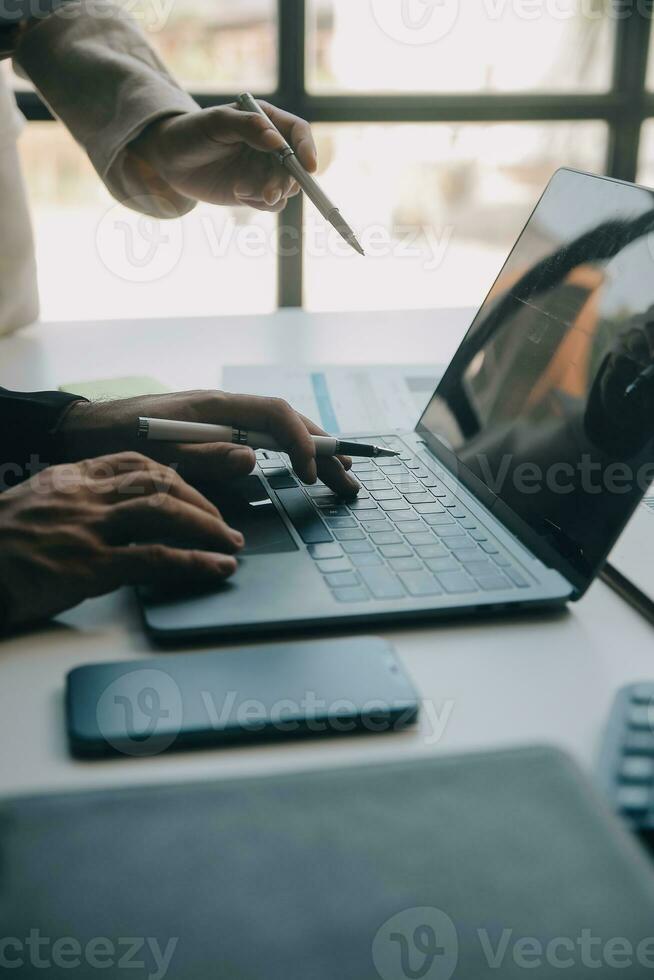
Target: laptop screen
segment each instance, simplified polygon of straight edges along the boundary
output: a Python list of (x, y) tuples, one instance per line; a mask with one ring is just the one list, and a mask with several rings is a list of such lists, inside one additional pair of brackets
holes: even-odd
[(654, 476), (654, 191), (562, 169), (555, 174), (420, 421), (418, 431), (437, 454), (456, 466), (463, 482), (474, 488), (491, 508), (514, 519), (512, 528), (528, 544), (560, 558), (563, 569), (580, 589), (590, 583)]

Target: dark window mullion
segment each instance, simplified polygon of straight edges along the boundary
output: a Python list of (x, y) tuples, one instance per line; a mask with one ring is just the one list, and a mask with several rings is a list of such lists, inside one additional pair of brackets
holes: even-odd
[(645, 0), (645, 7), (636, 5), (630, 8), (630, 15), (617, 23), (616, 54), (614, 77), (614, 90), (620, 99), (621, 111), (612, 128), (609, 152), (608, 172), (612, 176), (633, 182), (637, 177), (641, 129), (651, 105), (646, 93), (646, 83), (651, 30), (652, 0)]
[[(297, 103), (303, 101), (305, 89), (306, 0), (278, 0), (279, 88), (276, 98), (279, 104), (289, 111), (297, 111)], [(280, 307), (302, 307), (303, 301), (303, 198), (299, 195), (291, 200), (278, 219), (278, 303)]]

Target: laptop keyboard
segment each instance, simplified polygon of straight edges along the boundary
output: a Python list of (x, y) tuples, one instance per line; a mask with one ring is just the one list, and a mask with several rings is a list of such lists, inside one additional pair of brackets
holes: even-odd
[(363, 487), (357, 499), (348, 501), (337, 497), (324, 484), (304, 488), (286, 467), (280, 453), (257, 452), (258, 464), (338, 602), (345, 603), (422, 598), (527, 589), (533, 583), (528, 575), (449, 489), (397, 440), (377, 438), (377, 442), (401, 453), (398, 458), (354, 461), (353, 472)]
[(634, 830), (646, 834), (649, 846), (654, 846), (654, 683), (644, 682), (623, 688), (617, 695), (606, 730), (603, 748), (601, 778), (614, 808), (630, 823)]

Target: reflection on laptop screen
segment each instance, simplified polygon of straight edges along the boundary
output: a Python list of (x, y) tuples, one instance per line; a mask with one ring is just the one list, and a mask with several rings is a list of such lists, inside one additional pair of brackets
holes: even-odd
[(418, 431), (454, 450), (464, 479), (472, 474), (502, 500), (530, 529), (553, 545), (582, 578), (593, 576), (654, 474), (654, 191), (562, 170), (555, 175), (422, 418)]

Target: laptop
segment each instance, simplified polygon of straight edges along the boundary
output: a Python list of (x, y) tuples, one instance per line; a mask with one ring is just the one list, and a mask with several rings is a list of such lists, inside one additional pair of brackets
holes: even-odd
[(604, 580), (654, 623), (654, 487), (648, 493), (613, 550), (603, 573)]
[(158, 641), (366, 625), (559, 607), (582, 596), (598, 574), (654, 478), (654, 382), (647, 374), (654, 357), (654, 210), (654, 190), (563, 168), (554, 175), (413, 432), (362, 432), (358, 437), (396, 450), (398, 458), (354, 461), (354, 471), (363, 486), (357, 500), (338, 499), (326, 486), (301, 486), (280, 454), (261, 452), (255, 474), (226, 489), (207, 485), (200, 488), (245, 535), (247, 546), (234, 579), (206, 593), (140, 591), (145, 626)]

